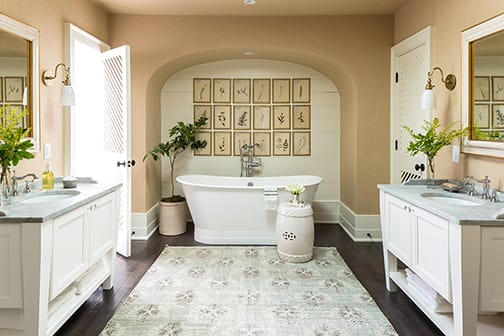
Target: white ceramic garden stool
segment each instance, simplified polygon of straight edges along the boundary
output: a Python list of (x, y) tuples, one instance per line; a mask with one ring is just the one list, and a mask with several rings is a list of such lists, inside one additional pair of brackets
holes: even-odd
[(277, 248), (280, 259), (290, 262), (305, 262), (311, 260), (313, 254), (314, 234), (313, 211), (311, 205), (300, 205), (288, 203), (281, 203), (278, 208), (277, 213), (276, 231), (277, 239)]

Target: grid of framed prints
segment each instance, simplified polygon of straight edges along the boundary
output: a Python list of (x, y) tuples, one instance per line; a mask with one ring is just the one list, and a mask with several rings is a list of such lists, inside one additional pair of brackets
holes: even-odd
[(480, 140), (491, 140), (504, 141), (504, 76), (475, 76), (474, 80), (473, 95), (474, 104), (471, 118), (475, 131), (472, 136), (473, 139)]
[[(23, 96), (25, 80), (25, 77), (21, 76), (0, 76), (0, 105), (3, 106), (8, 105), (13, 108), (17, 108), (20, 110), (24, 109), (23, 102)], [(28, 127), (28, 120), (23, 120), (23, 125), (20, 125), (20, 127)], [(3, 122), (5, 116), (1, 115), (0, 118)]]
[(206, 140), (208, 144), (206, 148), (196, 151), (194, 155), (211, 156), (239, 156), (241, 147), (245, 144), (258, 144), (254, 149), (254, 156), (311, 156), (311, 78), (193, 78), (193, 117), (195, 122), (204, 115), (209, 119), (198, 135), (200, 139)]

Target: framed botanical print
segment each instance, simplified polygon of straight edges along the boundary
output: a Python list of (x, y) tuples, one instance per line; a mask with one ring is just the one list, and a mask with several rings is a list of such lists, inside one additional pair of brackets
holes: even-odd
[(193, 102), (196, 103), (210, 103), (211, 101), (211, 79), (209, 78), (193, 78)]
[(203, 140), (207, 142), (207, 144), (205, 148), (199, 149), (194, 151), (194, 155), (197, 156), (210, 156), (212, 152), (212, 133), (210, 132), (198, 132), (196, 136), (197, 141), (198, 140)]
[(292, 79), (292, 102), (295, 103), (310, 103), (311, 95), (311, 79), (309, 78), (296, 78)]
[(293, 132), (292, 135), (292, 141), (293, 155), (296, 156), (310, 156), (311, 154), (311, 133), (309, 132)]
[(3, 77), (0, 77), (0, 102), (3, 102), (4, 98), (3, 95), (4, 97), (3, 92), (4, 92), (3, 87)]
[(492, 100), (495, 101), (504, 101), (504, 76), (493, 76), (492, 79)]
[(214, 116), (214, 129), (231, 129), (231, 106), (229, 105), (214, 105), (213, 118)]
[(236, 103), (250, 103), (251, 101), (251, 94), (250, 79), (233, 79), (233, 102)]
[(490, 105), (488, 104), (476, 104), (474, 105), (473, 114), (472, 125), (478, 128), (479, 129), (485, 129), (490, 127)]
[(251, 116), (250, 105), (235, 105), (234, 108), (233, 123), (235, 131), (236, 130), (250, 130), (251, 128)]
[(212, 122), (211, 109), (211, 105), (194, 105), (193, 110), (193, 114), (194, 122), (198, 121), (201, 117), (206, 117), (207, 121), (204, 126), (201, 127), (201, 129), (211, 129)]
[(5, 102), (10, 103), (22, 103), (23, 99), (23, 93), (24, 89), (23, 82), (24, 81), (23, 77), (4, 77), (5, 84)]
[(273, 155), (278, 156), (290, 156), (291, 150), (291, 145), (290, 132), (273, 132)]
[(311, 106), (309, 105), (296, 105), (294, 106), (293, 107), (293, 129), (310, 129), (311, 125)]
[(240, 156), (240, 150), (243, 145), (247, 145), (251, 143), (251, 136), (250, 132), (234, 132), (233, 135), (234, 139), (233, 144), (234, 144), (233, 148), (233, 152), (234, 156)]
[(489, 101), (490, 99), (490, 80), (488, 76), (475, 76), (473, 91), (474, 93), (474, 101)]
[(290, 79), (273, 79), (273, 103), (290, 103)]
[(253, 108), (253, 126), (254, 130), (267, 130), (271, 129), (271, 109), (269, 105), (268, 106), (262, 105), (255, 105)]
[(215, 78), (213, 81), (213, 102), (216, 103), (230, 103), (231, 101), (231, 79)]
[(271, 100), (270, 97), (270, 89), (271, 83), (270, 79), (253, 79), (253, 103), (256, 104), (269, 104)]
[(214, 145), (213, 143), (214, 151), (214, 155), (217, 156), (231, 156), (231, 132), (214, 132)]
[(504, 128), (504, 104), (493, 104), (492, 107), (492, 128)]
[(258, 145), (254, 148), (254, 155), (257, 156), (271, 156), (271, 133), (269, 132), (255, 132), (253, 136), (253, 143)]
[(284, 129), (288, 130), (291, 126), (290, 105), (274, 105), (273, 108), (273, 129)]

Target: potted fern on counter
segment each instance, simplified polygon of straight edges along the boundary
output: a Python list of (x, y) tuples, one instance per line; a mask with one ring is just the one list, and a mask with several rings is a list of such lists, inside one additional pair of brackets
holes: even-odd
[(161, 157), (165, 156), (169, 159), (171, 188), (170, 189), (170, 196), (162, 198), (160, 201), (159, 230), (160, 234), (167, 235), (177, 235), (186, 232), (186, 205), (185, 198), (180, 195), (175, 195), (174, 174), (176, 160), (186, 149), (196, 150), (205, 148), (208, 143), (204, 140), (198, 140), (197, 135), (201, 127), (205, 125), (207, 121), (208, 117), (201, 117), (195, 124), (179, 122), (168, 131), (169, 139), (156, 145), (143, 156), (143, 161), (150, 157), (156, 161)]

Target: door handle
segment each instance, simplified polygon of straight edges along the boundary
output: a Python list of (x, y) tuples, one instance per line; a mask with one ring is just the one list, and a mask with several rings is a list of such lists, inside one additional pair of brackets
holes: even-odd
[(425, 169), (425, 165), (422, 163), (420, 164), (415, 164), (415, 167), (414, 167), (416, 171), (422, 171), (422, 173)]
[(127, 162), (124, 160), (120, 161), (117, 161), (117, 167), (131, 167), (135, 166), (136, 162), (135, 160), (128, 160)]

